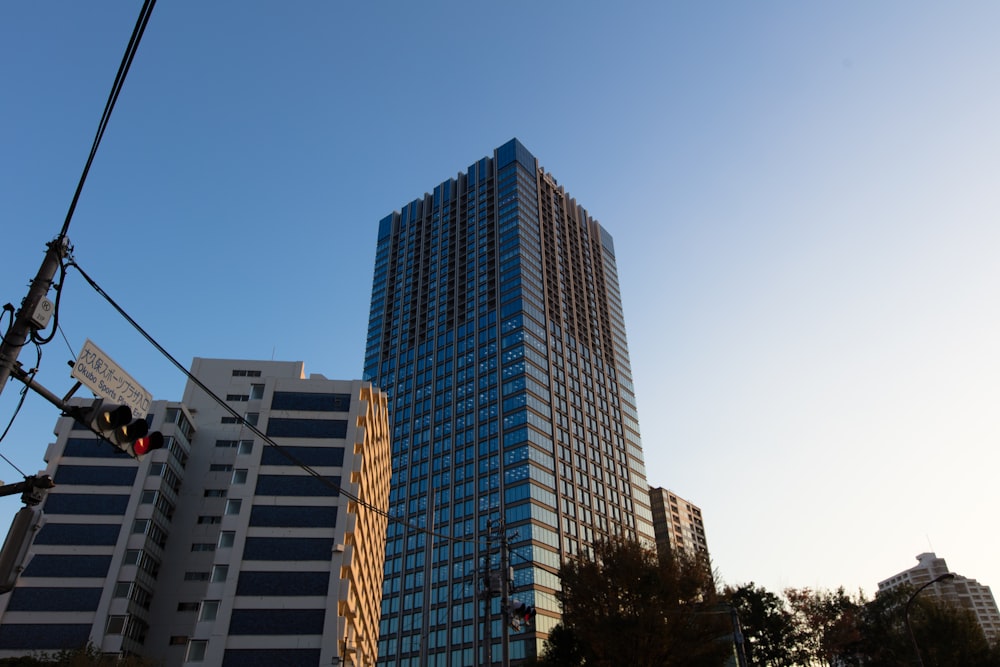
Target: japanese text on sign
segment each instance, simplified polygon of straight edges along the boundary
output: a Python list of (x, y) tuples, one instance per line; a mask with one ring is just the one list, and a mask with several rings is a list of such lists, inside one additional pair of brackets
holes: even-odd
[(149, 411), (153, 396), (148, 392), (99, 348), (88, 339), (85, 343), (74, 365), (71, 375), (98, 395), (115, 403), (129, 406), (132, 410), (134, 418), (144, 418)]

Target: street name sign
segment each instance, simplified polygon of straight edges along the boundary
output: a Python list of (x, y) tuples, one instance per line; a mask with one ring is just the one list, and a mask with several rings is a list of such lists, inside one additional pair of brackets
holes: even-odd
[(131, 408), (134, 419), (144, 419), (150, 410), (152, 395), (145, 389), (91, 341), (87, 339), (73, 367), (71, 376), (90, 389), (97, 395), (115, 403), (125, 405)]

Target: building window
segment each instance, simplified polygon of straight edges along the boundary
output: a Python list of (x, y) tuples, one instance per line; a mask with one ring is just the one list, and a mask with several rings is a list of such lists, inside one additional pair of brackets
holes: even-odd
[(194, 435), (194, 428), (183, 411), (177, 408), (168, 408), (165, 413), (165, 423), (174, 423), (178, 425), (179, 430), (184, 436), (189, 443)]
[(337, 506), (288, 506), (256, 505), (251, 508), (250, 526), (288, 527), (322, 527), (326, 528), (337, 525)]
[(322, 412), (347, 412), (350, 408), (350, 394), (330, 394), (303, 392), (276, 392), (272, 399), (271, 409), (277, 409)]
[(243, 560), (280, 561), (330, 561), (332, 552), (334, 548), (334, 539), (328, 538), (251, 537), (246, 538), (243, 554)]
[(286, 609), (277, 614), (267, 609), (234, 609), (231, 616), (229, 630), (229, 635), (260, 635), (266, 633), (270, 635), (323, 635), (325, 610), (319, 609)]
[(106, 627), (105, 634), (110, 635), (119, 635), (123, 633), (128, 616), (124, 615), (114, 615), (109, 617)]
[(111, 555), (43, 554), (37, 554), (29, 560), (28, 565), (23, 572), (23, 576), (30, 577), (95, 578), (107, 576), (111, 561)]
[(252, 384), (251, 387), (250, 400), (258, 400), (263, 398), (265, 384)]
[(320, 478), (303, 475), (257, 475), (256, 495), (281, 496), (338, 496), (341, 481), (340, 476), (331, 476)]
[(270, 418), (267, 429), (267, 435), (274, 437), (310, 438), (345, 438), (347, 433), (347, 420), (342, 420)]
[(253, 452), (253, 440), (241, 440), (238, 445), (237, 452), (238, 455), (247, 455)]
[(248, 412), (245, 416), (245, 421), (248, 425), (257, 426), (259, 421), (259, 413), (253, 412)]
[(248, 469), (234, 469), (232, 477), (231, 484), (236, 485), (241, 484), (245, 484), (247, 480)]
[(184, 645), (188, 643), (188, 636), (171, 636), (169, 640), (169, 645)]
[(185, 662), (200, 662), (204, 661), (207, 645), (207, 640), (191, 640), (188, 645), (187, 654), (185, 658)]
[(58, 485), (132, 486), (135, 480), (137, 469), (133, 467), (120, 467), (69, 465), (59, 465), (52, 480)]
[[(233, 470), (233, 466), (230, 464), (210, 464), (210, 472), (228, 472)], [(235, 446), (235, 441), (231, 441), (234, 442), (234, 448)]]
[(222, 531), (219, 536), (218, 547), (221, 549), (228, 548), (232, 548), (234, 544), (235, 538), (235, 531)]
[(207, 515), (199, 516), (197, 523), (200, 524), (216, 524), (221, 523), (221, 516)]
[(199, 603), (195, 602), (180, 602), (177, 606), (177, 612), (187, 612), (198, 611), (199, 607)]
[(228, 575), (228, 565), (215, 565), (213, 568), (211, 578), (211, 582), (216, 583), (223, 582), (227, 579)]
[(206, 552), (215, 551), (215, 543), (192, 543), (191, 548), (191, 552)]
[(236, 595), (249, 596), (309, 596), (326, 595), (329, 588), (330, 572), (298, 572), (242, 571), (238, 581)]
[(184, 579), (186, 581), (207, 581), (209, 578), (209, 572), (199, 572), (189, 571), (185, 572)]
[(231, 372), (233, 377), (261, 377), (261, 370), (255, 370), (235, 369)]
[[(303, 464), (311, 466), (324, 466), (339, 467), (343, 466), (344, 456), (344, 447), (317, 447), (295, 446), (283, 446), (279, 449), (272, 447), (265, 448), (262, 453), (261, 465), (273, 465), (296, 466)], [(290, 454), (291, 458), (285, 455)]]
[(225, 513), (227, 515), (237, 515), (240, 513), (242, 501), (239, 499), (229, 499), (226, 504)]
[(110, 524), (48, 523), (36, 534), (34, 544), (59, 545), (68, 545), (113, 546), (117, 541), (121, 526)]
[(217, 600), (205, 600), (201, 606), (201, 612), (199, 618), (202, 621), (213, 621), (216, 619), (220, 602)]
[(130, 496), (121, 494), (104, 494), (50, 493), (45, 502), (45, 514), (50, 515), (58, 514), (79, 515), (124, 515), (127, 508)]
[(203, 493), (204, 497), (224, 497), (228, 494), (226, 489), (206, 489)]

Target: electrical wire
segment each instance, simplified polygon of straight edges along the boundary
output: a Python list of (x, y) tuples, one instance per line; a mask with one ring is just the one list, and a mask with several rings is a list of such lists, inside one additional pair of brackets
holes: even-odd
[(490, 548), (489, 544), (477, 539), (462, 538), (435, 532), (414, 524), (403, 518), (395, 516), (346, 491), (338, 484), (329, 479), (298, 459), (285, 448), (275, 442), (255, 425), (250, 423), (239, 413), (189, 371), (144, 329), (74, 261), (70, 261), (68, 265), (76, 269), (97, 293), (101, 296), (152, 345), (193, 383), (204, 392), (243, 426), (260, 438), (268, 445), (274, 448), (293, 464), (349, 500), (395, 523), (411, 530), (425, 534), (433, 538), (454, 542), (473, 543)]
[(62, 327), (58, 327), (60, 333), (64, 341), (65, 342), (70, 353), (71, 358), (75, 361), (76, 359), (76, 353), (70, 343)]
[[(15, 309), (12, 303), (6, 303), (2, 308), (2, 312), (8, 316), (10, 320), (8, 327), (8, 329), (13, 326), (14, 322), (15, 314)], [(6, 330), (3, 337), (6, 338)], [(0, 315), (1, 318), (4, 315)]]
[(78, 202), (86, 179), (116, 102), (122, 89), (126, 77), (155, 4), (155, 0), (145, 0), (132, 34), (128, 43), (103, 112), (93, 144), (73, 197), (58, 239), (63, 239), (67, 234), (69, 225)]
[[(66, 237), (70, 223), (81, 195), (86, 180), (114, 108), (123, 87), (125, 79), (136, 54), (139, 43), (148, 23), (156, 0), (145, 0), (131, 35), (100, 119), (95, 137), (59, 234), (52, 243), (62, 243)], [(53, 324), (51, 333), (47, 336), (40, 336), (35, 328), (30, 329), (29, 339), (37, 345), (47, 344), (55, 337), (58, 326), (59, 307), (66, 270), (66, 263), (61, 261), (59, 283), (55, 286), (56, 296), (53, 313)], [(15, 346), (23, 348), (27, 340)], [(7, 332), (3, 337), (5, 343), (11, 344), (6, 340)]]
[[(101, 296), (153, 346), (182, 373), (243, 426), (268, 445), (274, 448), (293, 464), (338, 494), (386, 519), (390, 522), (412, 531), (424, 534), (435, 540), (441, 540), (451, 543), (475, 544), (490, 555), (494, 548), (494, 541), (488, 534), (485, 540), (477, 538), (462, 538), (433, 531), (414, 524), (404, 518), (393, 515), (344, 490), (341, 485), (325, 477), (310, 466), (302, 462), (250, 422), (197, 378), (146, 331), (74, 261), (70, 261), (69, 265), (76, 269), (99, 295)], [(525, 564), (534, 565), (534, 561), (517, 552), (517, 547), (512, 547), (507, 543), (508, 554), (519, 557)]]
[(15, 311), (12, 304), (8, 303), (3, 306), (3, 311), (7, 313), (9, 308), (11, 322), (7, 329), (3, 334), (2, 339), (3, 344), (7, 345), (14, 348), (20, 348), (26, 345), (30, 338), (27, 338), (23, 341), (19, 343), (15, 343), (11, 341), (8, 341), (7, 337), (14, 326), (15, 322)]
[[(35, 366), (28, 372), (28, 383), (21, 389), (20, 398), (12, 416), (6, 427), (0, 436), (0, 443), (5, 438), (13, 425), (25, 401), (27, 395), (30, 382), (37, 373), (39, 369), (42, 353), (41, 346), (36, 343), (36, 350), (37, 354)], [(25, 473), (15, 464), (8, 458), (4, 454), (0, 453), (0, 459), (6, 462), (20, 474), (26, 477)]]
[(59, 313), (62, 291), (65, 279), (67, 265), (65, 261), (60, 261), (60, 273), (58, 283), (52, 286), (56, 289), (56, 296), (53, 309), (51, 333), (46, 337), (40, 336), (35, 328), (31, 326), (30, 333), (30, 338), (36, 345), (43, 345), (49, 343), (55, 337), (59, 324)]

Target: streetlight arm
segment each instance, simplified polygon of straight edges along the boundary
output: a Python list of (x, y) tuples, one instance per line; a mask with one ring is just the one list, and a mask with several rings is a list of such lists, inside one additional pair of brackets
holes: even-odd
[(955, 578), (957, 574), (949, 572), (939, 576), (924, 584), (911, 594), (906, 603), (904, 610), (904, 618), (907, 630), (914, 648), (917, 658), (917, 662), (920, 667), (923, 667), (922, 655), (910, 622), (909, 614), (912, 604), (920, 592), (934, 584), (944, 580)]

